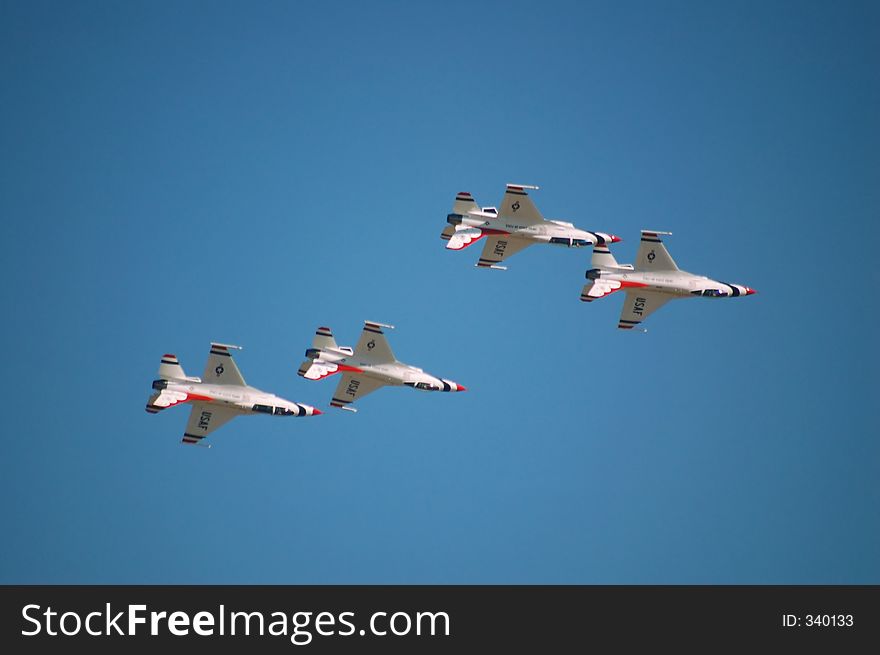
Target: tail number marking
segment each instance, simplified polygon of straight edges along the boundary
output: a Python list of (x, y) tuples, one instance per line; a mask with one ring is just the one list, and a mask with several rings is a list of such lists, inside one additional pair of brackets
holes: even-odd
[(360, 385), (360, 381), (356, 379), (352, 379), (349, 383), (347, 388), (345, 392), (348, 395), (352, 397), (356, 396), (358, 389)]

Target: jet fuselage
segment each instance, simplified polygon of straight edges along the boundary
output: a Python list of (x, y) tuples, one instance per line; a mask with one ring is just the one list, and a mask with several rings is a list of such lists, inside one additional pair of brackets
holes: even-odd
[(744, 285), (722, 282), (680, 270), (670, 271), (635, 271), (624, 268), (594, 268), (587, 271), (586, 278), (591, 280), (618, 281), (623, 289), (630, 288), (634, 289), (641, 288), (674, 297), (687, 297), (694, 296), (714, 298), (746, 296), (756, 292), (752, 289)]
[(308, 359), (319, 360), (337, 366), (336, 370), (328, 370), (327, 375), (338, 372), (348, 371), (358, 373), (378, 380), (387, 385), (402, 386), (408, 386), (418, 390), (427, 391), (464, 391), (465, 387), (454, 382), (434, 376), (425, 372), (420, 368), (397, 361), (380, 363), (372, 361), (368, 358), (355, 356), (349, 348), (327, 349), (308, 348), (305, 354)]
[(485, 234), (490, 235), (506, 234), (518, 238), (538, 243), (546, 243), (568, 247), (586, 247), (602, 242), (614, 243), (621, 240), (616, 236), (600, 232), (591, 232), (579, 229), (572, 224), (562, 221), (548, 220), (535, 224), (522, 224), (511, 218), (503, 217), (491, 212), (483, 211), (479, 212), (470, 212), (465, 215), (452, 213), (447, 216), (447, 222), (453, 226), (460, 225), (478, 228)]
[(284, 416), (308, 416), (321, 414), (320, 410), (307, 405), (293, 402), (250, 386), (223, 385), (188, 381), (157, 379), (151, 384), (154, 390), (163, 392), (160, 397), (163, 403), (168, 402), (165, 407), (194, 402), (202, 402), (229, 408), (243, 414), (256, 413)]

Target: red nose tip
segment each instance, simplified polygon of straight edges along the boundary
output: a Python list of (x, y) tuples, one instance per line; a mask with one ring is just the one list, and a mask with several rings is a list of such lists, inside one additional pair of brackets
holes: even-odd
[(614, 243), (621, 242), (622, 240), (621, 238), (615, 235), (610, 235), (611, 237), (611, 242)]
[(456, 383), (457, 389), (457, 391), (462, 392), (460, 391), (465, 391), (467, 390), (465, 386), (460, 384)]
[(319, 415), (323, 413), (322, 411), (316, 408), (313, 408), (312, 415)]
[(758, 292), (754, 289), (749, 287), (746, 287), (746, 295), (750, 295), (755, 294)]

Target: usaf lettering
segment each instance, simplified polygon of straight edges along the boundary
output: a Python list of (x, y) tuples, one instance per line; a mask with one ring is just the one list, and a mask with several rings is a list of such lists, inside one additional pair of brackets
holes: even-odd
[(212, 413), (208, 411), (202, 411), (201, 414), (198, 425), (199, 428), (206, 431), (209, 423), (212, 417)]
[(642, 317), (646, 302), (646, 299), (642, 297), (636, 297), (633, 309), (633, 313)]
[(504, 240), (497, 240), (494, 250), (494, 254), (498, 256), (503, 256), (504, 253), (508, 244), (508, 242)]
[(358, 388), (360, 384), (360, 380), (352, 379), (349, 383), (345, 393), (350, 396), (354, 397), (356, 395)]

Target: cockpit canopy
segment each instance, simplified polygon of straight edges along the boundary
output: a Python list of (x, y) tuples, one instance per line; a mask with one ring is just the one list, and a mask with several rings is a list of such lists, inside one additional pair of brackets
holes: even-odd
[(252, 411), (262, 413), (286, 416), (292, 415), (296, 415), (296, 412), (284, 407), (264, 405), (262, 404), (254, 404), (252, 407)]
[(584, 247), (592, 245), (590, 241), (585, 239), (566, 237), (551, 237), (549, 243), (556, 245), (562, 245), (568, 247)]
[(436, 391), (442, 388), (427, 382), (405, 382), (406, 385), (418, 390), (429, 391)]
[(704, 297), (708, 297), (712, 298), (719, 297), (726, 297), (730, 295), (730, 292), (724, 290), (716, 289), (705, 289), (701, 291), (693, 291), (692, 294)]

